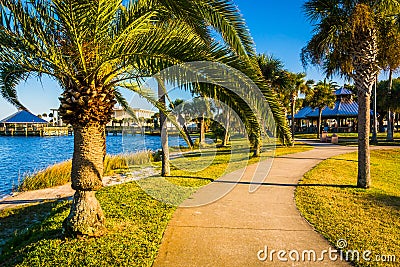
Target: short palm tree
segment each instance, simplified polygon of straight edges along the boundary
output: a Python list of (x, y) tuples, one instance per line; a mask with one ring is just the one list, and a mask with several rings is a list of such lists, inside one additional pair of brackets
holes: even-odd
[(331, 108), (334, 106), (336, 98), (333, 92), (337, 87), (336, 83), (331, 81), (324, 80), (319, 82), (309, 90), (307, 91), (305, 100), (308, 106), (314, 109), (318, 108), (317, 138), (321, 137), (321, 130), (322, 114), (323, 110), (327, 107)]
[(283, 89), (283, 93), (288, 96), (288, 99), (290, 99), (291, 118), (292, 136), (294, 139), (295, 129), (295, 117), (294, 117), (296, 109), (296, 101), (298, 97), (299, 93), (306, 93), (309, 89), (310, 91), (311, 85), (315, 82), (311, 80), (305, 80), (306, 75), (304, 74), (306, 73), (287, 73), (286, 84)]
[(370, 157), (369, 144), (370, 122), (370, 98), (376, 75), (379, 71), (378, 56), (379, 52), (378, 41), (380, 36), (377, 21), (393, 12), (397, 14), (396, 10), (400, 5), (398, 0), (379, 0), (375, 1), (361, 0), (335, 0), (331, 1), (321, 0), (308, 0), (304, 5), (305, 14), (314, 24), (314, 35), (301, 52), (304, 65), (309, 63), (322, 66), (328, 76), (338, 74), (353, 79), (357, 89), (359, 109), (358, 126), (358, 173), (357, 186), (363, 188), (370, 188)]
[[(38, 76), (47, 75), (57, 80), (63, 90), (59, 112), (65, 122), (71, 124), (74, 130), (74, 149), (71, 174), (72, 188), (76, 190), (70, 213), (63, 223), (63, 227), (65, 235), (97, 235), (103, 233), (105, 220), (101, 207), (95, 196), (95, 192), (102, 187), (103, 163), (106, 151), (105, 146), (105, 125), (110, 121), (113, 107), (117, 100), (126, 108), (127, 104), (119, 91), (120, 87), (131, 88), (132, 82), (141, 77), (149, 76), (166, 67), (186, 61), (205, 60), (214, 60), (212, 53), (223, 45), (231, 55), (247, 60), (253, 55), (252, 40), (236, 7), (229, 2), (220, 0), (183, 0), (178, 2), (165, 0), (147, 1), (131, 1), (128, 5), (119, 0), (44, 0), (22, 1), (0, 0), (0, 90), (3, 96), (16, 106), (24, 107), (19, 101), (15, 89), (18, 82), (34, 75)], [(212, 42), (210, 27), (220, 34), (225, 43), (217, 45)], [(225, 57), (219, 54), (220, 59)]]

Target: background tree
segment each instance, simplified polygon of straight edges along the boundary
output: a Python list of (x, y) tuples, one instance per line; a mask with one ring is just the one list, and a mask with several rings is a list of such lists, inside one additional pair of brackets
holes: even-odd
[(310, 80), (305, 80), (306, 75), (303, 73), (293, 73), (287, 72), (287, 82), (283, 90), (290, 100), (291, 120), (292, 137), (294, 138), (295, 130), (295, 118), (294, 116), (296, 112), (296, 103), (299, 93), (305, 93), (309, 91), (314, 81)]
[(191, 147), (193, 147), (193, 142), (189, 132), (186, 125), (185, 117), (187, 110), (185, 100), (177, 98), (179, 99), (175, 99), (172, 103), (170, 103), (169, 107), (177, 118), (177, 119), (179, 123), (182, 127), (188, 140)]
[(386, 111), (390, 109), (392, 111), (397, 113), (400, 112), (400, 78), (395, 78), (392, 82), (392, 86), (391, 95), (388, 94), (389, 80), (380, 81), (377, 86), (377, 112), (380, 114), (379, 119), (379, 128), (381, 132), (384, 132), (383, 122), (384, 118), (388, 115)]
[(213, 116), (212, 112), (216, 111), (215, 110), (215, 107), (212, 102), (207, 99), (208, 98), (199, 97), (195, 97), (192, 102), (188, 103), (188, 109), (190, 109), (190, 113), (194, 118), (194, 120), (198, 123), (200, 132), (199, 133), (199, 140), (198, 142), (200, 146), (205, 145), (205, 134), (207, 130), (206, 128), (208, 128), (206, 124), (209, 120), (208, 118), (212, 118)]
[[(380, 38), (378, 40), (378, 44), (380, 49), (380, 53), (378, 55), (378, 59), (380, 67), (389, 73), (389, 79), (388, 83), (387, 92), (389, 98), (392, 93), (393, 79), (393, 72), (397, 70), (400, 66), (400, 25), (397, 16), (384, 16), (379, 18), (378, 22)], [(387, 127), (387, 141), (393, 141), (393, 123), (391, 106), (389, 104), (387, 107), (387, 118), (386, 116), (388, 122)]]
[(370, 122), (370, 98), (376, 75), (379, 71), (378, 56), (380, 50), (378, 46), (379, 30), (377, 23), (379, 18), (392, 14), (398, 14), (399, 1), (395, 0), (388, 1), (384, 0), (373, 1), (357, 0), (353, 1), (343, 0), (328, 1), (324, 0), (308, 0), (303, 6), (306, 15), (314, 25), (314, 34), (302, 51), (302, 59), (305, 66), (309, 63), (321, 66), (324, 70), (328, 77), (337, 74), (353, 79), (357, 91), (359, 108), (358, 113), (358, 171), (357, 186), (363, 188), (370, 188), (370, 155), (369, 144)]
[(260, 68), (263, 77), (274, 92), (276, 98), (279, 102), (282, 109), (285, 110), (285, 119), (286, 121), (288, 111), (290, 108), (290, 99), (285, 88), (287, 88), (289, 83), (288, 72), (284, 69), (284, 65), (282, 61), (272, 55), (262, 54), (257, 54), (257, 62)]
[(335, 103), (336, 98), (333, 92), (337, 87), (336, 83), (331, 81), (327, 82), (325, 78), (324, 81), (319, 81), (312, 89), (307, 91), (305, 101), (307, 105), (314, 109), (318, 108), (317, 137), (319, 139), (321, 135), (321, 131), (322, 113), (325, 107), (333, 108)]

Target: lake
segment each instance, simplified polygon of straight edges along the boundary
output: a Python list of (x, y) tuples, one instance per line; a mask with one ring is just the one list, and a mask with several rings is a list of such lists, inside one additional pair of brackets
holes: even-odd
[[(19, 180), (23, 178), (25, 174), (34, 172), (45, 168), (53, 164), (67, 160), (72, 158), (73, 150), (73, 136), (49, 137), (7, 137), (1, 136), (0, 141), (0, 199), (11, 193), (13, 186), (17, 185)], [(109, 135), (106, 140), (107, 148), (107, 153), (112, 155), (124, 153), (135, 152), (145, 150), (157, 150), (161, 148), (160, 140), (159, 136), (124, 135), (124, 136), (119, 135), (115, 136)], [(187, 145), (180, 137), (173, 136), (169, 138), (169, 146)]]

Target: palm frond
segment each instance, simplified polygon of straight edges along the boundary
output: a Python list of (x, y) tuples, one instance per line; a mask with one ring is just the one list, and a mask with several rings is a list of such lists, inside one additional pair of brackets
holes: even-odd
[(142, 85), (136, 82), (130, 82), (132, 83), (124, 82), (126, 83), (121, 83), (119, 86), (127, 89), (132, 91), (136, 93), (140, 96), (144, 98), (155, 107), (161, 111), (167, 118), (179, 131), (181, 135), (184, 139), (186, 143), (190, 146), (190, 142), (185, 133), (179, 122), (177, 120), (176, 116), (165, 108), (159, 101), (157, 96), (153, 90)]
[(16, 107), (20, 109), (27, 109), (23, 105), (18, 99), (16, 90), (16, 86), (22, 81), (26, 80), (29, 76), (29, 73), (24, 70), (18, 69), (11, 65), (1, 64), (0, 67), (0, 92), (3, 98), (4, 98)]

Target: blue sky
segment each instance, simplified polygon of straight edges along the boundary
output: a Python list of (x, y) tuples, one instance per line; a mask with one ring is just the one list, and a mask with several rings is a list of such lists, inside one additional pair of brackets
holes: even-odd
[[(284, 62), (285, 68), (293, 72), (303, 72), (304, 70), (300, 60), (300, 52), (311, 36), (312, 27), (306, 19), (301, 10), (303, 1), (295, 0), (278, 1), (266, 0), (259, 0), (255, 1), (247, 0), (234, 0), (243, 14), (256, 44), (257, 53), (265, 53), (272, 54)], [(26, 82), (20, 84), (17, 88), (18, 93), (21, 100), (29, 110), (36, 114), (48, 113), (50, 108), (57, 108), (59, 105), (58, 100), (61, 90), (55, 81), (44, 77), (41, 82), (35, 79), (31, 79)], [(5, 117), (16, 111), (14, 107), (3, 99), (0, 99), (0, 119)], [(324, 77), (314, 68), (307, 68), (307, 79), (321, 80)], [(136, 106), (148, 108), (137, 96), (131, 102)]]

